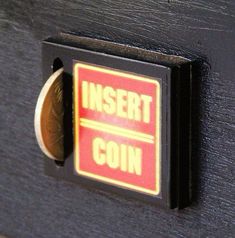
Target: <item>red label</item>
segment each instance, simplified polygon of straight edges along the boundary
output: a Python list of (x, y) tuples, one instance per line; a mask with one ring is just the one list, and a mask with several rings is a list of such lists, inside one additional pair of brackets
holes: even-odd
[(78, 174), (96, 180), (117, 186), (152, 195), (157, 195), (160, 191), (160, 85), (157, 80), (146, 77), (106, 68), (80, 63), (74, 64), (74, 98), (75, 140), (75, 169)]

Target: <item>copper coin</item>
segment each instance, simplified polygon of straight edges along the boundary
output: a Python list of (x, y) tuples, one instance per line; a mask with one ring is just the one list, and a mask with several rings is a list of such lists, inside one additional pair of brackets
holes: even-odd
[(52, 74), (46, 82), (41, 91), (39, 95), (35, 111), (34, 124), (36, 137), (38, 142), (39, 146), (46, 156), (47, 156), (51, 159), (63, 161), (64, 159), (64, 139), (63, 120), (64, 116), (63, 97), (63, 67)]

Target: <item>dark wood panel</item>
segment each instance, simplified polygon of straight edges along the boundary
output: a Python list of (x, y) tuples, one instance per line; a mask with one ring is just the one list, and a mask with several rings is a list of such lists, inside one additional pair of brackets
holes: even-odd
[[(190, 1), (170, 0), (166, 1), (120, 0), (115, 1), (41, 0), (7, 0), (0, 0), (0, 47), (1, 81), (0, 94), (0, 156), (1, 160), (0, 173), (0, 233), (13, 237), (25, 238), (32, 237), (188, 237), (233, 237), (235, 223), (234, 207), (235, 203), (234, 178), (234, 156), (235, 86), (234, 81), (235, 43), (235, 2), (231, 0)], [(193, 156), (193, 203), (190, 207), (180, 211), (172, 210), (165, 210), (110, 194), (86, 190), (78, 185), (58, 180), (44, 175), (43, 166), (43, 157), (36, 143), (33, 128), (33, 119), (36, 100), (42, 84), (41, 77), (41, 40), (60, 31), (67, 31), (82, 35), (101, 38), (154, 50), (181, 55), (191, 58), (201, 58), (203, 62), (198, 80), (194, 85)]]

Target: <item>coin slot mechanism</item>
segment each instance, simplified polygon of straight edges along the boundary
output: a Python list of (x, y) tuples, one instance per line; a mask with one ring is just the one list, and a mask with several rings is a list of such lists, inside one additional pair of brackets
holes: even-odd
[[(42, 55), (43, 71), (43, 78), (44, 84), (52, 73), (63, 66), (63, 98), (64, 115), (63, 119), (64, 141), (64, 161), (61, 162), (45, 159), (45, 173), (56, 178), (71, 181), (90, 189), (108, 191), (128, 197), (145, 201), (149, 203), (172, 208), (182, 208), (189, 204), (191, 195), (190, 172), (190, 160), (191, 132), (190, 121), (191, 84), (193, 77), (193, 62), (185, 58), (166, 54), (101, 40), (61, 33), (58, 37), (46, 39), (43, 43)], [(137, 174), (119, 175), (122, 171), (115, 171), (111, 173), (106, 165), (101, 168), (91, 167), (88, 161), (93, 162), (92, 153), (93, 143), (88, 144), (85, 135), (91, 135), (88, 126), (93, 127), (102, 125), (95, 123), (91, 124), (89, 120), (97, 121), (98, 112), (84, 111), (83, 115), (96, 116), (81, 122), (88, 133), (80, 133), (75, 144), (72, 137), (77, 131), (73, 125), (73, 111), (75, 107), (72, 96), (81, 94), (73, 94), (72, 81), (76, 63), (83, 64), (106, 70), (101, 72), (100, 70), (92, 71), (88, 78), (87, 69), (83, 69), (83, 81), (91, 81), (101, 85), (108, 86), (112, 83), (112, 88), (124, 90), (134, 92), (140, 90), (140, 95), (149, 95), (154, 99), (157, 91), (149, 87), (148, 81), (138, 86), (138, 90), (135, 90), (136, 81), (126, 79), (125, 83), (117, 77), (125, 77), (130, 75), (142, 77), (159, 82), (161, 99), (157, 101), (160, 106), (160, 112), (151, 115), (160, 115), (160, 141), (160, 154), (157, 161), (160, 161), (160, 171), (156, 180), (161, 184), (159, 193), (150, 194), (136, 189), (135, 183), (142, 183)], [(118, 137), (123, 128), (121, 124), (113, 126), (115, 133), (110, 141), (121, 141), (123, 146), (132, 141), (130, 130), (134, 128), (132, 123), (127, 130), (129, 137)], [(92, 172), (88, 175), (75, 172), (75, 156), (73, 152), (78, 146), (79, 141), (83, 143), (78, 152), (84, 159), (76, 161), (77, 169), (81, 165), (85, 172)], [(145, 161), (143, 165), (149, 171), (144, 174), (156, 173), (150, 163), (151, 156), (146, 155), (141, 161)], [(114, 76), (102, 76), (102, 80), (108, 77), (109, 81), (96, 82), (98, 74), (102, 74), (112, 71)], [(112, 134), (107, 130), (111, 127), (104, 127), (102, 132), (98, 131), (100, 137), (105, 133)], [(109, 123), (108, 119), (102, 115), (100, 123)], [(136, 147), (140, 148), (140, 142), (134, 138)], [(81, 83), (81, 70), (78, 78)], [(135, 132), (141, 132), (139, 126)], [(76, 114), (78, 122), (80, 114)], [(123, 183), (130, 184), (124, 187)], [(108, 180), (104, 181), (104, 175)], [(117, 72), (122, 73), (117, 76)], [(150, 151), (146, 149), (146, 153)]]
[(47, 157), (53, 160), (57, 167), (64, 167), (65, 160), (72, 151), (72, 147), (73, 143), (72, 138), (72, 78), (70, 74), (64, 73), (64, 66), (62, 60), (58, 57), (54, 57), (50, 64), (50, 72), (48, 77), (44, 80), (44, 84), (39, 95), (37, 103), (35, 110), (35, 117), (34, 122), (36, 137), (39, 145), (41, 149)]

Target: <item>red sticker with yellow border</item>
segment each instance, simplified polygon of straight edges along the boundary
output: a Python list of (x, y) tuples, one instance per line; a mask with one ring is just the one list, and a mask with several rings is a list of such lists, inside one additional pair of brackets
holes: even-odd
[(74, 64), (74, 115), (75, 155), (74, 162), (76, 171), (79, 175), (87, 177), (94, 180), (120, 187), (151, 195), (158, 195), (160, 191), (160, 102), (160, 84), (156, 79), (103, 67), (78, 62)]

